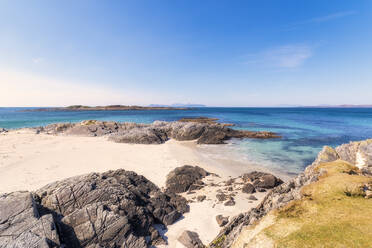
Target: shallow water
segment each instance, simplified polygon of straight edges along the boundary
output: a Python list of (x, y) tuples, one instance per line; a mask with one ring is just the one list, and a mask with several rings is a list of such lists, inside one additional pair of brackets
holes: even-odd
[(156, 120), (173, 121), (183, 117), (198, 116), (217, 117), (221, 122), (234, 123), (236, 128), (254, 130), (264, 130), (276, 132), (284, 137), (280, 139), (260, 140), (247, 139), (243, 140), (231, 140), (228, 145), (223, 148), (219, 154), (213, 156), (232, 156), (241, 161), (289, 173), (297, 173), (302, 171), (305, 166), (311, 163), (324, 145), (336, 146), (351, 141), (372, 138), (372, 109), (364, 108), (198, 108), (190, 110), (173, 110), (89, 111), (67, 112), (62, 111), (44, 112), (20, 112), (25, 108), (0, 108), (0, 127), (7, 128), (15, 128), (39, 126), (59, 122), (77, 122), (88, 119), (107, 120), (126, 122), (133, 122), (150, 123)]

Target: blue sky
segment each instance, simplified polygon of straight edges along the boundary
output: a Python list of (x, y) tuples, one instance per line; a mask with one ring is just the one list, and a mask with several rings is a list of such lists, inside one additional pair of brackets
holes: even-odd
[(214, 106), (276, 106), (284, 104), (303, 105), (334, 104), (372, 104), (372, 1), (297, 1), (238, 1), (166, 0), (100, 1), (34, 1), (2, 0), (0, 4), (0, 106), (60, 106), (74, 104), (98, 105), (107, 104), (146, 104), (198, 103)]

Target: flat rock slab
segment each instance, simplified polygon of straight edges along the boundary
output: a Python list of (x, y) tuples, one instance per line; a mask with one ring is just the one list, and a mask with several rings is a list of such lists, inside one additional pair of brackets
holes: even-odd
[(31, 193), (25, 191), (23, 192), (15, 192), (8, 194), (4, 194), (0, 196), (0, 247), (11, 247), (15, 248), (32, 247), (38, 247), (42, 248), (51, 247), (59, 247), (59, 238), (56, 230), (56, 226), (52, 215), (48, 214), (41, 216), (39, 210), (39, 205), (34, 200)]

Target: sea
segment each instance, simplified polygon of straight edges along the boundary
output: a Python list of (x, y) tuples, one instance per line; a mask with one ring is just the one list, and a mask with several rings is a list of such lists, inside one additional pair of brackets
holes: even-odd
[(0, 128), (13, 129), (27, 127), (33, 127), (62, 122), (78, 122), (89, 119), (108, 121), (150, 123), (156, 120), (167, 121), (174, 121), (184, 117), (198, 117), (202, 116), (218, 118), (219, 122), (236, 124), (233, 128), (246, 130), (269, 131), (278, 133), (283, 138), (262, 140), (256, 139), (230, 140), (224, 147), (224, 153), (216, 155), (228, 157), (232, 156), (242, 162), (277, 170), (290, 174), (295, 174), (299, 173), (316, 158), (318, 152), (326, 145), (334, 147), (344, 143), (372, 138), (372, 108), (306, 108), (302, 107), (296, 108), (239, 108), (204, 107), (185, 110), (138, 110), (116, 111), (75, 111), (22, 112), (27, 108), (0, 108)]

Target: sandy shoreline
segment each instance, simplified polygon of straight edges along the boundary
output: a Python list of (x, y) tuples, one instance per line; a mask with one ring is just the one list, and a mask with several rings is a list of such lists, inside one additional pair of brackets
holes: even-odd
[[(183, 142), (171, 140), (163, 144), (155, 145), (124, 144), (107, 141), (107, 137), (91, 137), (57, 136), (42, 134), (37, 135), (26, 129), (11, 131), (5, 134), (0, 134), (0, 193), (22, 190), (35, 190), (49, 183), (69, 177), (94, 172), (102, 172), (121, 168), (126, 170), (130, 170), (142, 175), (161, 187), (165, 186), (166, 175), (175, 168), (184, 165), (197, 165), (221, 177), (207, 178), (217, 183), (259, 168), (247, 165), (229, 162), (228, 158), (221, 160), (217, 160), (210, 157), (203, 156), (194, 141), (187, 141)], [(253, 202), (247, 200), (248, 194), (239, 194), (235, 197), (236, 201), (236, 206), (225, 206), (216, 202), (215, 195), (221, 187), (211, 188), (207, 187), (197, 193), (207, 195), (207, 201), (190, 203), (190, 213), (186, 213), (183, 219), (170, 226), (165, 235), (168, 239), (169, 247), (183, 247), (176, 240), (183, 230), (197, 231), (202, 241), (207, 244), (217, 235), (220, 229), (214, 217), (219, 214), (232, 217), (257, 205), (260, 200), (266, 194), (262, 193), (254, 194), (259, 200)], [(185, 195), (189, 200), (197, 195)]]

